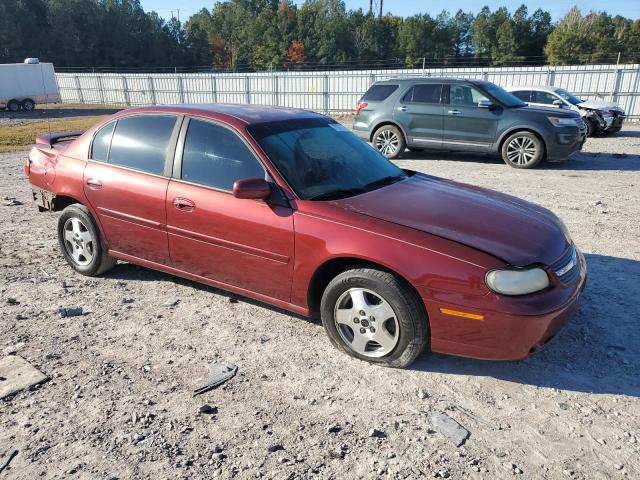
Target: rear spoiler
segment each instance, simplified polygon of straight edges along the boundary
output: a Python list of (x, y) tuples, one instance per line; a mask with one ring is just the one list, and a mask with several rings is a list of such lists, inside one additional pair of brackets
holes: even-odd
[(52, 147), (56, 144), (62, 141), (74, 139), (82, 135), (85, 132), (63, 132), (59, 133), (56, 133), (38, 136), (35, 141), (36, 145), (40, 145)]

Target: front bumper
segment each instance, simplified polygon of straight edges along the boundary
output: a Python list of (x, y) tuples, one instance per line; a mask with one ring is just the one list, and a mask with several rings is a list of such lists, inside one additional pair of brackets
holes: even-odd
[(557, 131), (550, 141), (547, 142), (547, 159), (551, 161), (562, 161), (566, 160), (574, 153), (582, 149), (586, 140), (586, 128), (581, 129), (573, 128)]
[[(577, 252), (580, 268), (579, 276), (567, 288), (571, 288), (573, 292), (568, 301), (555, 310), (538, 315), (521, 315), (496, 312), (475, 312), (484, 314), (484, 320), (476, 320), (445, 315), (440, 312), (438, 307), (425, 300), (429, 316), (432, 336), (431, 341), (431, 350), (435, 352), (479, 359), (511, 361), (520, 360), (545, 347), (559, 332), (578, 310), (580, 296), (586, 285), (586, 263), (582, 254)], [(469, 310), (469, 308), (453, 305), (445, 307), (454, 310)]]

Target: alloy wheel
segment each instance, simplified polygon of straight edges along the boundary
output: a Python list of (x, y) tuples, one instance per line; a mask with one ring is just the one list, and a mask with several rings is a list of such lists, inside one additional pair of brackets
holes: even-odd
[(511, 140), (507, 146), (507, 157), (512, 164), (522, 165), (526, 165), (535, 159), (537, 152), (535, 142), (529, 137), (521, 136), (523, 137), (516, 137)]
[(384, 155), (392, 155), (396, 153), (399, 148), (400, 140), (396, 134), (392, 130), (383, 130), (376, 136), (374, 144), (377, 149)]
[(382, 357), (392, 352), (399, 341), (400, 331), (396, 314), (390, 304), (380, 295), (370, 290), (362, 288), (352, 288), (341, 294), (336, 303), (334, 311), (334, 319), (337, 331), (345, 344), (356, 353), (362, 356), (374, 358)]
[(66, 251), (76, 264), (81, 266), (85, 266), (91, 263), (95, 255), (94, 240), (91, 233), (81, 219), (75, 217), (71, 217), (65, 222), (63, 231), (64, 233), (64, 243)]

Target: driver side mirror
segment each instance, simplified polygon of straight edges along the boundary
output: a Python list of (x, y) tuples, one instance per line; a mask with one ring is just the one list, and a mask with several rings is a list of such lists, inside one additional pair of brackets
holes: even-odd
[(478, 103), (478, 107), (481, 108), (485, 108), (490, 109), (494, 108), (495, 105), (489, 100), (480, 100)]
[(248, 199), (265, 200), (271, 195), (271, 187), (267, 181), (261, 178), (249, 178), (235, 181), (234, 183), (232, 192), (235, 197), (241, 199)]
[(553, 101), (553, 105), (559, 108), (561, 108), (564, 106), (564, 102), (562, 102), (562, 101), (558, 99)]

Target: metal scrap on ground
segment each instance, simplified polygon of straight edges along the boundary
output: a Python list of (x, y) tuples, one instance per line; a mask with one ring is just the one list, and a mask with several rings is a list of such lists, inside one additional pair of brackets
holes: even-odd
[(455, 445), (458, 447), (462, 445), (470, 435), (470, 432), (463, 427), (456, 421), (445, 414), (436, 412), (431, 415), (431, 423), (434, 429), (444, 436)]
[(30, 387), (47, 381), (48, 377), (34, 367), (23, 358), (15, 355), (10, 355), (0, 359), (0, 399), (4, 398), (8, 396)]
[(219, 363), (215, 361), (210, 364), (208, 382), (205, 386), (198, 388), (193, 392), (193, 396), (201, 394), (216, 388), (230, 379), (235, 375), (238, 369), (236, 365), (224, 363)]
[(5, 459), (0, 466), (0, 473), (8, 466), (13, 459), (18, 454), (18, 450), (11, 450), (13, 451), (9, 451), (5, 457)]

